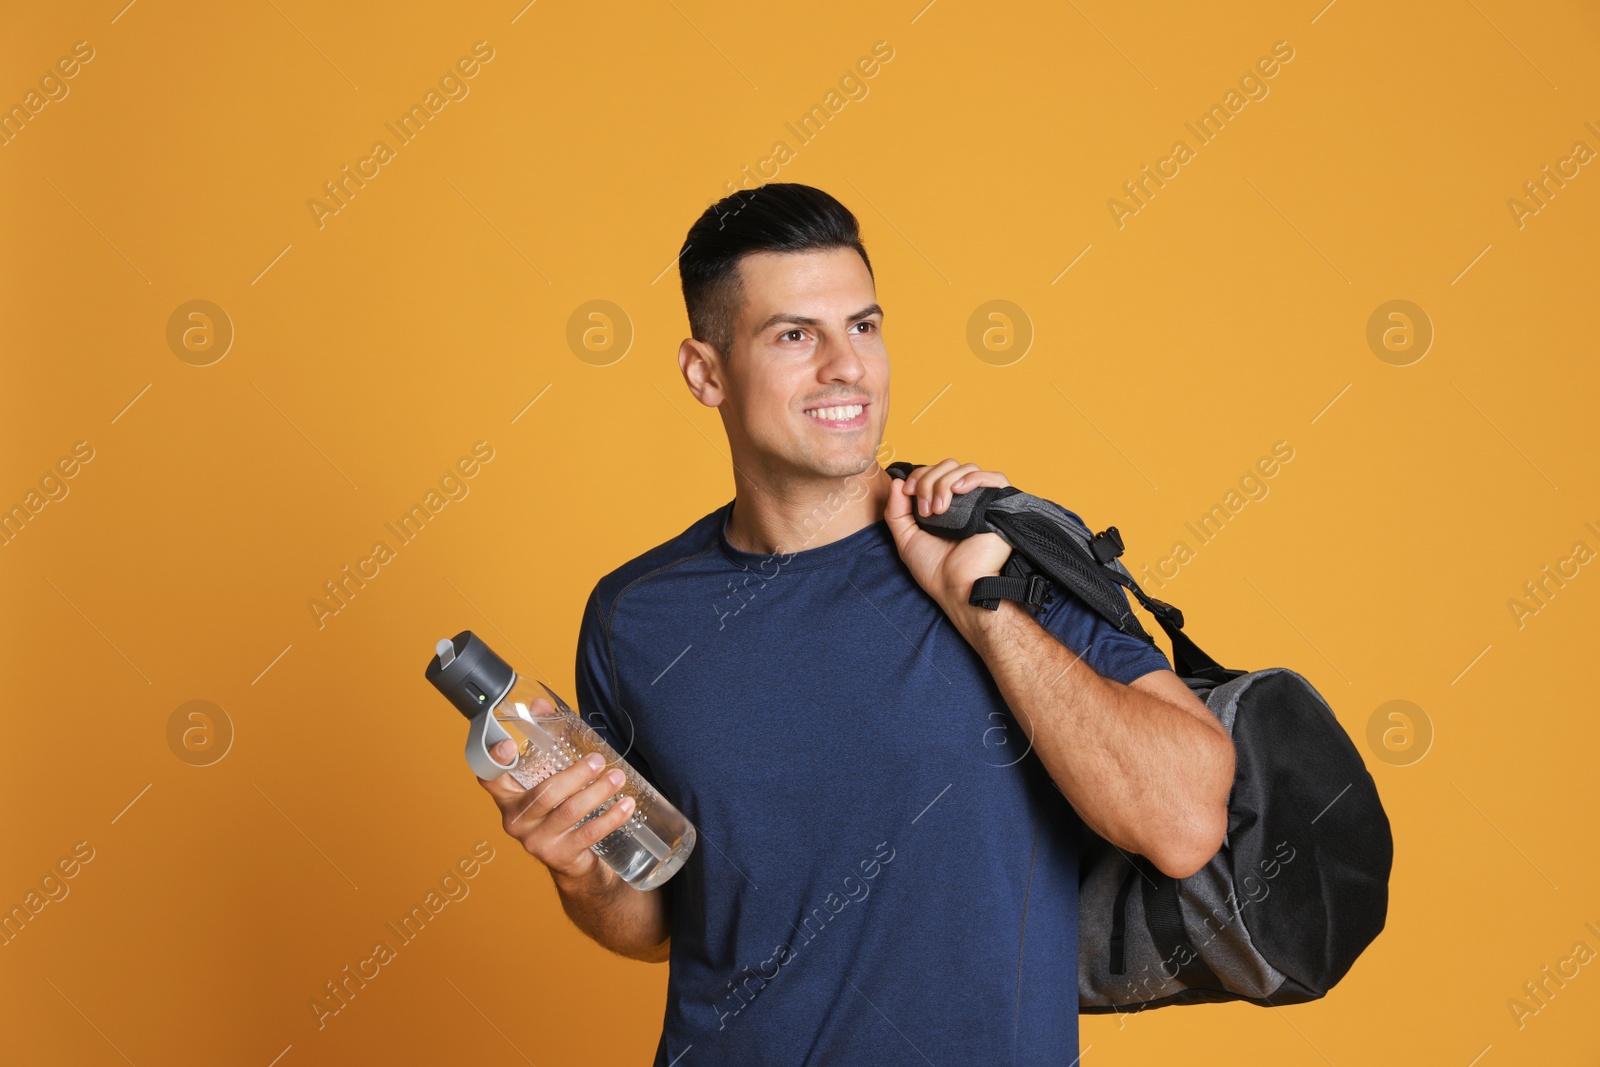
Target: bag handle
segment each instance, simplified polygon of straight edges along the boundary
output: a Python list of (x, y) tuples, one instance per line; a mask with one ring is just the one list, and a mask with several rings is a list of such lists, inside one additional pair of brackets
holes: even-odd
[[(1224, 668), (1183, 631), (1184, 619), (1180, 609), (1148, 595), (1116, 560), (1123, 552), (1123, 540), (1115, 526), (1093, 535), (1090, 551), (1069, 540), (1062, 542), (1066, 554), (1048, 574), (1122, 632), (1149, 639), (1129, 610), (1120, 591), (1112, 593), (1105, 581), (1127, 589), (1154, 618), (1171, 641), (1175, 674), (1220, 684), (1247, 672)], [(993, 522), (985, 513), (989, 504), (1022, 491), (1014, 487), (985, 487), (952, 496), (951, 506), (942, 514), (914, 517), (920, 528), (949, 539), (961, 539), (979, 532), (1007, 533), (1016, 524), (1015, 535), (1003, 538), (1013, 547), (1012, 561), (1020, 558), (1031, 572), (1043, 569), (1016, 546), (1025, 520), (997, 513)], [(990, 580), (983, 590), (982, 606), (998, 606), (997, 595), (1021, 600)], [(903, 479), (920, 465), (901, 460), (885, 468), (892, 477)], [(1034, 582), (1028, 580), (1024, 602), (1037, 608), (1040, 597)]]

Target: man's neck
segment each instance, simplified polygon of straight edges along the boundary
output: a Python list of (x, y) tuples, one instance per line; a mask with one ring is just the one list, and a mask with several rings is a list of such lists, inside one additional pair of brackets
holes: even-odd
[(889, 497), (891, 476), (875, 463), (862, 473), (831, 479), (818, 479), (776, 488), (769, 477), (758, 487), (735, 470), (736, 498), (727, 526), (728, 541), (737, 550), (761, 554), (795, 553), (817, 548), (856, 533), (881, 519)]

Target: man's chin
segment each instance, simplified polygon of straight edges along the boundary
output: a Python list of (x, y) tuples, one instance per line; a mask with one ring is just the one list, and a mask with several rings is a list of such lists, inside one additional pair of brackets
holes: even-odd
[(822, 476), (840, 478), (855, 476), (871, 470), (876, 464), (877, 449), (875, 448), (857, 453), (846, 453), (824, 458), (817, 473)]

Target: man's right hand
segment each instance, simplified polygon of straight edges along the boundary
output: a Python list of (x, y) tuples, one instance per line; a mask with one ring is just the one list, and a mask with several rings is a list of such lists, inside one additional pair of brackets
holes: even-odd
[[(524, 789), (509, 772), (494, 780), (477, 779), (499, 807), (505, 832), (520, 842), (526, 851), (546, 865), (559, 883), (579, 884), (590, 880), (604, 864), (590, 847), (623, 825), (634, 812), (633, 797), (623, 797), (603, 813), (574, 829), (580, 820), (622, 789), (626, 777), (618, 767), (602, 774), (603, 762), (597, 754), (592, 755), (546, 778), (531, 789)], [(517, 757), (513, 741), (503, 740), (490, 751), (497, 762), (505, 764)]]

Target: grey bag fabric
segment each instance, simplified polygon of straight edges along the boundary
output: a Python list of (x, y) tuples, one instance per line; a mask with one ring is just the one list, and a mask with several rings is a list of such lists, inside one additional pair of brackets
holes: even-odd
[[(1274, 1006), (1320, 998), (1338, 981), (1384, 926), (1393, 849), (1389, 822), (1360, 755), (1325, 700), (1302, 675), (1283, 667), (1248, 672), (1223, 668), (1183, 632), (1183, 613), (1145, 593), (1117, 558), (1124, 548), (1115, 526), (1095, 535), (1071, 511), (1011, 487), (984, 487), (956, 497), (943, 515), (917, 517), (919, 526), (955, 539), (981, 532), (997, 532), (1015, 550), (1000, 577), (976, 581), (970, 601), (994, 607), (1002, 596), (1038, 606), (1041, 581), (1081, 600), (1124, 632), (1155, 644), (1133, 614), (1124, 589), (1149, 611), (1172, 642), (1174, 671), (1217, 718), (1235, 742), (1236, 769), (1224, 846), (1201, 870), (1182, 880), (1164, 875), (1144, 858), (1125, 853), (1085, 827), (1080, 864), (1079, 993), (1083, 1013), (1128, 1012), (1175, 1004), (1231, 1000)], [(903, 478), (914, 466), (895, 463), (889, 473)]]

